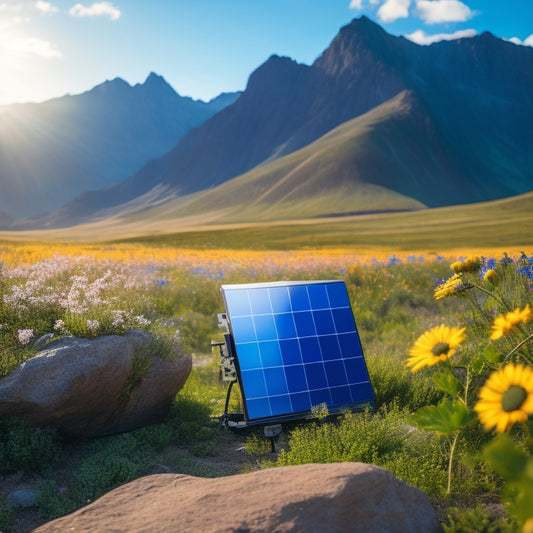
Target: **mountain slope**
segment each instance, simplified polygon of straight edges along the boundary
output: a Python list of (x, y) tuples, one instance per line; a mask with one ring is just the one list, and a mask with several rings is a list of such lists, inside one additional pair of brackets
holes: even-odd
[[(431, 127), (423, 119), (423, 108), (410, 92), (402, 92), (396, 97), (368, 112), (339, 126), (306, 147), (258, 167), (217, 187), (175, 199), (136, 215), (131, 213), (127, 220), (204, 215), (211, 218), (213, 213), (219, 211), (218, 222), (250, 222), (344, 215), (358, 213), (420, 209), (424, 207), (421, 202), (378, 184), (380, 175), (394, 169), (399, 184), (415, 183), (421, 169), (436, 182), (444, 179), (446, 166), (444, 150), (424, 141), (431, 137)], [(417, 131), (418, 143), (413, 144), (414, 132), (409, 139), (401, 134), (407, 129)]]
[[(328, 48), (311, 66), (301, 65), (289, 59), (273, 56), (251, 75), (246, 89), (235, 103), (185, 135), (172, 151), (150, 163), (130, 178), (104, 191), (95, 191), (79, 198), (47, 220), (54, 225), (64, 225), (143, 208), (170, 201), (181, 209), (185, 203), (173, 199), (216, 187), (235, 177), (299, 150), (336, 128), (407, 91), (412, 105), (405, 121), (393, 113), (351, 147), (355, 164), (347, 167), (345, 157), (337, 160), (324, 152), (316, 156), (313, 165), (307, 164), (276, 190), (285, 192), (284, 200), (271, 195), (271, 201), (283, 202), (294, 211), (305, 196), (296, 192), (319, 187), (339, 198), (356, 192), (342, 187), (358, 181), (408, 197), (429, 207), (490, 200), (533, 190), (533, 132), (527, 120), (533, 114), (533, 49), (503, 41), (487, 33), (471, 38), (419, 46), (403, 38), (391, 36), (365, 16), (342, 28)], [(313, 166), (327, 168), (332, 183), (313, 184)], [(339, 182), (335, 177), (348, 169), (354, 173)], [(300, 211), (322, 212), (322, 207), (311, 208), (300, 204)], [(350, 211), (349, 205), (340, 211)]]
[(84, 191), (104, 187), (126, 178), (153, 158), (161, 156), (173, 147), (184, 134), (235, 100), (236, 95), (223, 95), (208, 103), (179, 96), (161, 76), (151, 73), (143, 84), (131, 86), (119, 78), (105, 82), (80, 95), (63, 97), (38, 104), (17, 104), (0, 107), (0, 181), (2, 188), (0, 207), (14, 217), (34, 215), (45, 210), (55, 209)]

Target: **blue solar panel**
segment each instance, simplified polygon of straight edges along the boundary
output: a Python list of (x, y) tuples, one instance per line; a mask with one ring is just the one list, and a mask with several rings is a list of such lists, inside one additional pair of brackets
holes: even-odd
[(330, 412), (374, 403), (374, 396), (344, 281), (330, 281), (280, 282), (234, 285), (223, 285), (222, 290), (234, 345), (237, 375), (243, 397), (246, 421), (266, 421), (272, 418), (295, 418), (307, 416), (313, 407), (326, 403)]

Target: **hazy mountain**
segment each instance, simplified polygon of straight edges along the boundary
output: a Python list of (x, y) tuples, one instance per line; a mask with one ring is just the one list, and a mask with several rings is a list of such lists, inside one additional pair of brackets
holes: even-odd
[[(249, 214), (262, 219), (269, 208), (273, 216), (307, 211), (311, 217), (327, 212), (357, 212), (364, 203), (376, 207), (379, 202), (369, 200), (370, 191), (402, 200), (395, 205), (436, 206), (491, 200), (533, 190), (533, 129), (529, 121), (533, 113), (533, 48), (513, 44), (486, 33), (475, 37), (421, 46), (389, 34), (364, 16), (341, 29), (334, 41), (311, 66), (298, 64), (290, 59), (273, 56), (251, 74), (246, 89), (236, 101), (199, 127), (189, 131), (169, 153), (152, 161), (131, 177), (105, 190), (87, 193), (39, 224), (65, 225), (126, 210), (129, 214), (155, 206), (161, 211), (172, 207), (197, 211), (212, 208), (218, 197), (211, 195), (200, 205), (201, 191), (211, 189), (236, 178), (250, 185), (264, 169), (262, 194), (271, 189)], [(244, 210), (253, 200), (236, 187), (233, 196), (227, 198), (219, 188), (218, 209), (241, 202)], [(320, 139), (316, 154), (288, 156)], [(320, 209), (303, 208), (303, 200), (313, 196), (322, 199)], [(355, 200), (337, 206), (343, 190)], [(327, 150), (320, 149), (329, 132), (336, 142), (329, 141)], [(304, 166), (297, 170), (286, 162), (299, 159)], [(364, 189), (367, 196), (363, 203), (356, 198)], [(280, 160), (279, 167), (272, 167), (274, 160)], [(324, 194), (329, 195), (331, 206), (324, 199)], [(342, 136), (335, 128), (345, 128)]]
[(84, 191), (105, 187), (128, 177), (151, 159), (162, 155), (172, 148), (187, 131), (199, 125), (235, 100), (236, 93), (221, 95), (208, 103), (181, 96), (160, 76), (151, 73), (143, 84), (130, 85), (120, 78), (105, 82), (80, 95), (66, 96), (41, 103), (17, 104), (0, 107), (0, 182), (2, 190), (0, 208), (14, 217), (33, 215), (59, 207)]

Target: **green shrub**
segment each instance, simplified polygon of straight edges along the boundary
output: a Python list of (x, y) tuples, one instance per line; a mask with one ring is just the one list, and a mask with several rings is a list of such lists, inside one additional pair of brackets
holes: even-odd
[(404, 361), (399, 360), (398, 355), (394, 353), (394, 349), (382, 346), (374, 349), (372, 355), (367, 355), (366, 359), (370, 378), (374, 390), (376, 405), (378, 407), (393, 402), (401, 408), (413, 411), (425, 405), (437, 403), (442, 398), (443, 394), (428, 382), (427, 378), (419, 373), (414, 374), (407, 368)]
[(13, 512), (10, 508), (7, 503), (7, 498), (0, 498), (0, 531), (6, 531), (6, 532), (10, 531), (13, 523)]
[(519, 530), (518, 525), (511, 517), (505, 518), (494, 517), (483, 505), (479, 505), (472, 509), (459, 509), (456, 507), (449, 508), (446, 520), (442, 525), (443, 529), (445, 533), (514, 533)]
[(385, 409), (374, 415), (368, 411), (357, 413), (345, 413), (337, 422), (328, 422), (320, 424), (312, 423), (293, 429), (288, 439), (288, 449), (283, 449), (278, 458), (278, 466), (296, 465), (305, 463), (360, 462), (378, 464), (380, 457), (389, 454), (402, 445), (406, 437), (406, 432), (403, 421), (403, 417), (397, 407), (389, 411)]
[(254, 456), (259, 456), (271, 453), (271, 449), (272, 449), (270, 440), (265, 437), (262, 433), (257, 432), (253, 432), (247, 436), (245, 444), (245, 450), (250, 454)]
[(402, 447), (392, 451), (388, 456), (379, 458), (379, 466), (383, 467), (405, 482), (422, 490), (432, 497), (442, 494), (447, 479), (446, 468), (446, 459), (442, 452), (442, 446), (438, 439), (423, 437), (421, 441), (419, 436), (414, 435), (407, 439)]
[(145, 471), (151, 459), (153, 450), (147, 444), (145, 439), (146, 433), (137, 434), (129, 433), (99, 439), (92, 442), (87, 446), (86, 453), (70, 479), (67, 487), (60, 489), (54, 480), (46, 481), (41, 488), (42, 494), (38, 501), (40, 514), (48, 519), (52, 519), (72, 511), (92, 501), (120, 485), (136, 479)]
[(166, 424), (156, 424), (158, 425), (147, 426), (143, 428), (139, 429), (134, 432), (135, 437), (141, 444), (149, 449), (156, 451), (159, 451), (166, 447), (172, 441), (173, 435), (172, 428)]
[(21, 420), (15, 417), (0, 417), (0, 474), (18, 471), (28, 471), (40, 470), (59, 458), (62, 450), (62, 443), (56, 431), (51, 428), (42, 429), (30, 427)]

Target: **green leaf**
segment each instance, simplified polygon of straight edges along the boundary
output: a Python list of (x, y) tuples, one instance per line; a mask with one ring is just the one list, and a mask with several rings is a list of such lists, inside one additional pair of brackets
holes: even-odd
[(470, 367), (472, 374), (472, 375), (476, 376), (480, 374), (483, 369), (484, 366), (486, 361), (486, 358), (484, 354), (479, 354), (471, 358)]
[(514, 512), (522, 523), (533, 517), (533, 509), (531, 503), (533, 500), (533, 479), (524, 476), (517, 482), (513, 483), (513, 487), (515, 496), (510, 502), (511, 505)]
[(497, 351), (495, 347), (491, 344), (485, 348), (484, 352), (484, 356), (488, 362), (493, 363), (498, 363), (501, 361), (502, 355), (501, 353)]
[(508, 481), (517, 479), (522, 475), (525, 470), (527, 462), (527, 456), (525, 452), (517, 446), (511, 438), (505, 434), (500, 434), (485, 446), (483, 452), (483, 456), (492, 468), (501, 475)]
[(446, 369), (446, 370), (433, 374), (431, 378), (436, 385), (440, 389), (446, 393), (452, 396), (456, 395), (462, 386), (459, 380), (455, 377), (453, 373), (450, 369)]
[(435, 406), (426, 406), (418, 410), (413, 416), (413, 421), (415, 425), (421, 429), (428, 431), (433, 431), (444, 434), (450, 434), (463, 428), (471, 421), (474, 416), (461, 402), (457, 400), (445, 399)]

